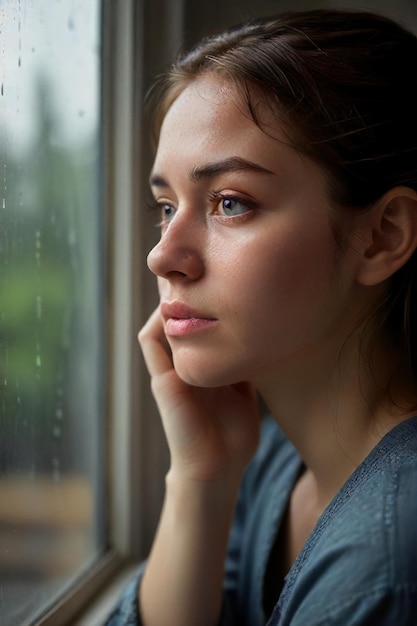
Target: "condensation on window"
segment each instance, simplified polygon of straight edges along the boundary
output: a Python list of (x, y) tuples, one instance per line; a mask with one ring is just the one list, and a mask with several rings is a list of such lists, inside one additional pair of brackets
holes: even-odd
[(93, 562), (104, 547), (102, 412), (104, 407), (103, 322), (102, 221), (100, 207), (100, 0), (0, 0), (0, 469), (0, 623), (4, 626), (28, 625)]

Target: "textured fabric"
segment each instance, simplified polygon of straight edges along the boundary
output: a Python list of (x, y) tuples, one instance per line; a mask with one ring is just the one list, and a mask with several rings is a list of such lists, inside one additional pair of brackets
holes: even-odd
[[(376, 447), (352, 475), (324, 512), (288, 575), (277, 604), (267, 626), (417, 626), (417, 418), (412, 418), (395, 427)], [(261, 445), (243, 480), (230, 539), (225, 578), (223, 610), (219, 626), (264, 626), (266, 622), (262, 607), (263, 581), (268, 558), (286, 509), (291, 492), (302, 466), (298, 453), (270, 418), (263, 425)], [(136, 597), (141, 575), (140, 571), (125, 592), (108, 622), (110, 626), (136, 626), (141, 624)]]
[(138, 600), (138, 588), (145, 568), (145, 564), (143, 564), (132, 579), (126, 586), (116, 606), (109, 617), (106, 622), (106, 626), (137, 626), (142, 624), (139, 613)]

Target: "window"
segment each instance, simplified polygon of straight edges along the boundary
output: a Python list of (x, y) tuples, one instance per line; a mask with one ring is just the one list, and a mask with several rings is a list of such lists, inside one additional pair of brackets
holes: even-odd
[[(147, 179), (148, 165), (141, 146), (148, 143), (141, 129), (143, 66), (171, 57), (175, 37), (166, 17), (175, 12), (170, 0), (36, 0), (0, 0), (0, 621), (1, 625), (72, 624), (84, 606), (107, 585), (120, 585), (131, 563), (146, 556), (159, 510), (163, 486), (157, 475), (164, 471), (166, 450), (135, 336), (155, 301), (155, 285), (145, 268), (146, 250), (156, 231), (137, 210), (144, 195), (141, 172)], [(162, 48), (158, 40), (161, 19), (170, 35)], [(105, 614), (102, 607), (86, 624), (98, 624)], [(143, 26), (152, 22), (152, 33)], [(145, 446), (152, 454), (141, 454)]]
[(100, 1), (23, 0), (1, 3), (0, 94), (0, 570), (0, 623), (4, 626), (24, 626), (44, 611), (104, 551), (106, 539), (104, 488), (104, 409), (105, 399), (104, 236), (101, 197), (102, 176), (100, 114), (101, 12)]

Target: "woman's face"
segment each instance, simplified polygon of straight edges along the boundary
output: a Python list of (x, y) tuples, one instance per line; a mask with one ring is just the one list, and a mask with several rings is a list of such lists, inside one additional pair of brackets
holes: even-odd
[(188, 86), (170, 108), (164, 120), (151, 178), (152, 189), (162, 218), (162, 238), (148, 256), (149, 267), (158, 277), (163, 324), (178, 374), (188, 383), (203, 386), (217, 386), (248, 380), (260, 386), (263, 379), (272, 377), (330, 350), (338, 350), (352, 325), (353, 312), (355, 261), (351, 254), (339, 255), (331, 226), (332, 209), (326, 190), (324, 175), (319, 167), (286, 144), (284, 135), (277, 126), (272, 137), (261, 131), (245, 112), (232, 87), (215, 75), (206, 75)]

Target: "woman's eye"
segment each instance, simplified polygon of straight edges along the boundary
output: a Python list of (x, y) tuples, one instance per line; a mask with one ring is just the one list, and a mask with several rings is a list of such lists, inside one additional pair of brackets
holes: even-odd
[(240, 200), (235, 198), (226, 198), (221, 198), (217, 206), (217, 214), (222, 216), (231, 217), (243, 214), (249, 211), (250, 207), (245, 204)]
[(162, 202), (158, 202), (157, 205), (159, 209), (160, 215), (160, 225), (163, 226), (167, 224), (171, 221), (174, 216), (176, 211), (174, 207), (171, 205), (167, 203)]

